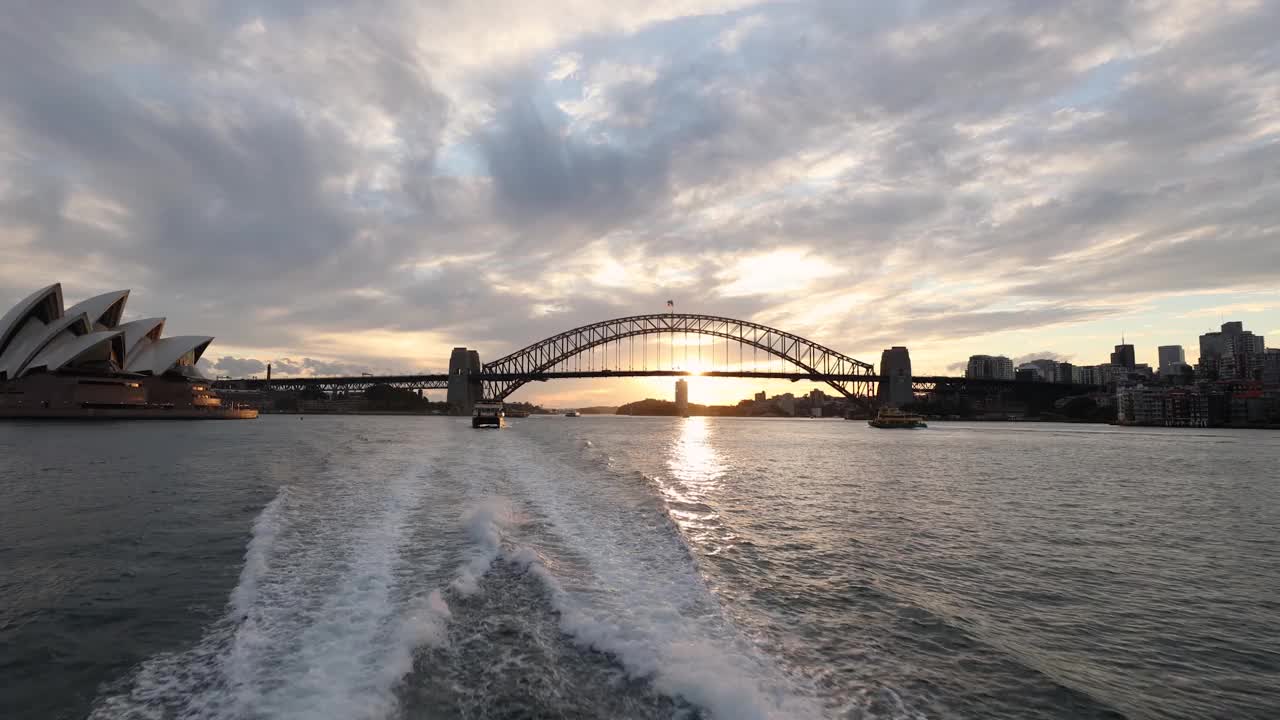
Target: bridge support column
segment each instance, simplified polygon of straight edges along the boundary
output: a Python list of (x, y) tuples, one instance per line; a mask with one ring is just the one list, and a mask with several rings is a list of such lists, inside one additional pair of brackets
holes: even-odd
[(901, 346), (895, 346), (882, 352), (877, 398), (881, 406), (900, 407), (914, 401), (910, 358), (908, 348)]
[(482, 383), (477, 376), (482, 370), (478, 352), (464, 347), (455, 347), (451, 353), (447, 394), (447, 401), (451, 415), (471, 416), (475, 403), (482, 399)]

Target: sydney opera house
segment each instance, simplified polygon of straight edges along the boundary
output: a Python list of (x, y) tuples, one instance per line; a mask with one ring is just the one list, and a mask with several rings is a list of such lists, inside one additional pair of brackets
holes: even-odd
[(64, 309), (61, 284), (54, 284), (32, 293), (0, 318), (0, 417), (53, 418), (254, 418), (257, 411), (225, 406), (195, 366), (213, 338), (206, 336), (163, 336), (164, 318), (155, 317), (122, 322), (129, 290), (115, 291), (92, 297)]

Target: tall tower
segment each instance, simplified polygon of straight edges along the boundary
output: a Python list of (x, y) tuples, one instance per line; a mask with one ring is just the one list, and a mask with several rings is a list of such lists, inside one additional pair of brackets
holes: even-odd
[(881, 405), (899, 407), (913, 401), (911, 364), (908, 349), (901, 346), (895, 346), (882, 352), (880, 367), (881, 380), (878, 386), (878, 400)]
[(675, 397), (676, 413), (679, 417), (688, 415), (688, 383), (683, 379), (678, 379), (675, 384)]
[(1159, 366), (1158, 371), (1161, 376), (1170, 376), (1181, 372), (1181, 367), (1185, 365), (1185, 351), (1181, 345), (1167, 345), (1158, 347)]
[(1110, 357), (1110, 364), (1115, 366), (1132, 370), (1136, 367), (1136, 361), (1134, 345), (1125, 343), (1122, 336), (1122, 343), (1115, 346), (1115, 350)]
[(451, 354), (449, 366), (449, 376), (447, 392), (447, 399), (450, 413), (454, 415), (471, 415), (476, 402), (482, 399), (482, 382), (474, 376), (482, 372), (478, 352), (464, 347), (455, 347)]

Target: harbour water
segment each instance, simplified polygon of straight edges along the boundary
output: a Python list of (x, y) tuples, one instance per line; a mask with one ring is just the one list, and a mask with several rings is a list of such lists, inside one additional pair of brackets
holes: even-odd
[(1261, 718), (1280, 715), (1280, 434), (1238, 431), (1131, 429), (1091, 426), (938, 423), (923, 431), (885, 432), (838, 420), (530, 417), (502, 431), (473, 431), (465, 418), (271, 416), (242, 423), (9, 423), (0, 428), (0, 714), (4, 718)]

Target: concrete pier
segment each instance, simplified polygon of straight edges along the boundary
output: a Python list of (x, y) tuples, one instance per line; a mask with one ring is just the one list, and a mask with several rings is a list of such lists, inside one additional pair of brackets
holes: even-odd
[(449, 366), (449, 375), (446, 399), (452, 415), (471, 416), (475, 403), (482, 399), (482, 384), (478, 377), (482, 369), (478, 352), (464, 347), (456, 347), (452, 350)]
[(880, 370), (882, 378), (878, 388), (878, 401), (881, 406), (900, 407), (913, 401), (912, 374), (909, 353), (907, 347), (895, 346), (882, 352)]

